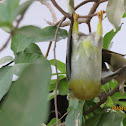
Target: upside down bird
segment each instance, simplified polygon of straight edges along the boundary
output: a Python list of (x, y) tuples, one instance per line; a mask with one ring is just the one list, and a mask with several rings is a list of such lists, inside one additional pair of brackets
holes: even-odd
[(97, 27), (97, 31), (88, 35), (84, 34), (79, 32), (78, 25), (78, 16), (75, 12), (73, 15), (73, 17), (71, 20), (71, 24), (69, 33), (68, 37), (67, 48), (66, 65), (67, 77), (69, 85), (70, 95), (72, 97), (74, 97), (80, 100), (88, 100), (93, 98), (97, 96), (101, 88), (101, 83), (102, 55), (102, 36), (103, 32), (102, 25), (103, 11), (101, 11), (97, 13), (99, 19)]

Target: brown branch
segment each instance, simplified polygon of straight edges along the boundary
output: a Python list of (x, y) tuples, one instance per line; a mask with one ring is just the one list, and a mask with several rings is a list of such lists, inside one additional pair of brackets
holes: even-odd
[[(94, 13), (99, 5), (100, 4), (95, 2), (92, 7), (89, 13), (87, 14), (90, 15), (94, 14)], [(87, 19), (86, 20), (87, 25), (90, 21), (92, 17), (90, 17)]]
[(69, 13), (65, 12), (56, 2), (55, 0), (51, 0), (51, 1), (56, 8), (66, 17), (69, 18), (71, 17)]
[[(70, 111), (70, 110), (66, 112), (58, 121), (58, 122), (62, 120)], [(52, 125), (50, 126), (55, 126), (56, 124), (56, 123)]]
[(107, 99), (108, 96), (111, 96), (118, 90), (119, 86), (118, 84), (109, 94), (105, 96), (102, 100), (89, 110), (85, 112), (84, 111), (84, 115), (87, 115), (100, 107), (100, 105), (104, 103)]
[(79, 4), (75, 7), (75, 11), (76, 10), (80, 7), (87, 3), (92, 2), (97, 2), (99, 0), (87, 0), (85, 1), (84, 1)]
[[(79, 18), (91, 18), (98, 15), (97, 14), (97, 13), (93, 14), (83, 16), (79, 15)], [(106, 11), (103, 11), (103, 13), (106, 13)]]
[(65, 126), (65, 122), (62, 122), (64, 123), (59, 124), (59, 126)]
[[(84, 23), (86, 23), (86, 19), (84, 18), (91, 18), (89, 17), (93, 18), (91, 17), (98, 15), (96, 14), (90, 14), (92, 15), (79, 16), (78, 22), (79, 24)], [(62, 23), (61, 27), (64, 27), (70, 25), (70, 22), (72, 21), (67, 21)], [(50, 25), (53, 26), (58, 24), (61, 20), (59, 21), (55, 24), (51, 22), (47, 21), (49, 22), (45, 21)], [(62, 19), (65, 18), (64, 16)]]
[(91, 33), (91, 26), (89, 21), (88, 25), (89, 33)]
[(9, 37), (3, 46), (0, 50), (1, 51), (6, 48), (6, 47), (14, 34), (18, 27), (20, 23), (24, 16), (24, 13), (23, 13), (17, 22), (17, 24), (13, 31), (11, 31), (11, 33)]
[(46, 53), (45, 58), (47, 58), (52, 44), (52, 42), (51, 40), (48, 46), (47, 52)]
[(39, 0), (40, 2), (41, 3), (46, 6), (49, 10), (52, 16), (53, 22), (54, 23), (58, 22), (57, 21), (56, 13), (55, 12), (51, 5), (46, 1), (44, 0)]
[[(52, 41), (50, 41), (47, 51), (47, 52), (45, 56), (47, 58), (52, 44)], [(66, 18), (67, 17), (63, 17), (62, 20), (64, 21)], [(54, 25), (56, 26), (61, 22), (58, 22)]]
[(97, 3), (101, 4), (99, 3), (107, 2), (109, 0), (101, 0)]
[[(94, 13), (99, 5), (101, 3), (106, 1), (108, 0), (104, 0), (103, 2), (103, 0), (99, 2), (95, 2), (88, 15), (83, 16), (79, 16), (78, 22), (79, 24), (83, 23), (87, 23), (88, 24), (92, 18), (92, 17), (97, 16), (97, 13), (94, 14)], [(70, 25), (70, 21), (65, 21), (67, 22), (63, 22), (61, 26), (62, 27), (64, 27)], [(49, 22), (46, 21), (48, 24), (53, 26), (60, 22), (62, 20), (59, 21), (55, 24), (51, 22), (47, 21)], [(98, 1), (96, 0), (92, 0), (90, 1), (89, 2)], [(85, 4), (86, 2), (86, 1), (84, 2)], [(65, 18), (65, 17), (66, 16), (62, 17)], [(84, 19), (87, 18), (89, 19)], [(87, 0), (87, 2), (89, 1)], [(77, 6), (78, 6), (78, 5), (77, 4)], [(79, 5), (79, 7), (80, 7), (80, 6)], [(75, 8), (76, 8), (76, 7), (75, 6)], [(104, 12), (105, 14), (105, 11)]]
[(57, 75), (57, 79), (56, 83), (55, 94), (54, 102), (55, 108), (56, 119), (57, 125), (58, 126), (58, 114), (57, 101), (57, 92), (59, 80), (58, 72), (56, 58), (56, 45), (57, 39), (59, 28), (64, 20), (61, 20), (61, 21), (58, 25), (56, 30), (54, 42), (54, 50), (53, 48), (54, 52), (54, 57), (55, 67)]

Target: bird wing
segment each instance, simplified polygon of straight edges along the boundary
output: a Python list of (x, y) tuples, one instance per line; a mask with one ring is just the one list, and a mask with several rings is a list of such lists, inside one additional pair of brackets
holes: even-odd
[(67, 46), (66, 59), (66, 73), (68, 81), (69, 82), (71, 74), (71, 62), (72, 48), (72, 40), (73, 42), (72, 35), (73, 22), (73, 18), (71, 18), (71, 23), (68, 36), (67, 42)]

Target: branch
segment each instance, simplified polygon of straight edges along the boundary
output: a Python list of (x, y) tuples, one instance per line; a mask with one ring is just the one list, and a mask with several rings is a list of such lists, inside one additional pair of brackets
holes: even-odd
[(109, 0), (101, 0), (97, 3), (101, 4), (99, 3), (107, 2)]
[[(92, 17), (97, 16), (97, 13), (94, 14), (94, 13), (96, 10), (99, 4), (98, 2), (96, 7), (96, 2), (91, 9), (88, 15), (80, 16), (79, 17), (78, 22), (79, 24), (84, 23), (90, 24), (89, 23)], [(61, 26), (62, 27), (64, 27), (70, 25), (70, 21), (65, 21), (67, 22), (63, 22)], [(49, 25), (53, 26), (57, 24), (51, 23), (53, 22), (46, 21)], [(58, 24), (60, 21), (62, 20), (58, 21)], [(84, 19), (87, 18), (89, 19)], [(92, 2), (93, 2), (93, 1), (92, 0)], [(105, 11), (104, 12), (105, 14)], [(63, 18), (64, 18), (64, 17), (63, 16)]]
[(107, 99), (108, 96), (111, 96), (118, 90), (119, 86), (118, 84), (109, 94), (105, 96), (102, 100), (89, 110), (85, 112), (84, 111), (84, 115), (87, 115), (100, 107), (100, 105), (104, 103)]
[(56, 8), (66, 17), (69, 18), (71, 17), (70, 14), (69, 14), (62, 9), (56, 2), (55, 0), (51, 0), (51, 1)]
[[(58, 122), (62, 120), (70, 111), (70, 110), (66, 112), (58, 121)], [(50, 126), (55, 126), (56, 124), (56, 123), (52, 125)]]
[(87, 3), (92, 2), (96, 2), (100, 4), (101, 3), (109, 1), (107, 0), (99, 0), (101, 1), (95, 0), (86, 0), (82, 2), (75, 7), (75, 11), (76, 10), (80, 7)]
[(54, 57), (55, 67), (57, 75), (57, 79), (56, 83), (55, 94), (54, 102), (55, 108), (56, 120), (57, 126), (58, 126), (58, 114), (57, 101), (57, 92), (59, 80), (58, 72), (56, 58), (56, 45), (57, 39), (59, 28), (64, 20), (61, 20), (58, 26), (57, 25), (57, 30), (56, 30), (54, 42), (55, 42), (54, 45), (54, 50), (53, 48), (54, 52)]
[(48, 48), (46, 53), (45, 58), (47, 58), (52, 44), (52, 41), (50, 41)]
[(91, 33), (91, 26), (89, 21), (88, 25), (89, 33)]
[(113, 79), (117, 80), (116, 79), (117, 77), (122, 75), (122, 73), (123, 75), (126, 70), (126, 65), (124, 65), (124, 66), (120, 68), (111, 74), (101, 79), (101, 84), (103, 85), (108, 82), (112, 80)]
[[(91, 18), (98, 15), (97, 14), (97, 13), (93, 14), (83, 16), (79, 15), (79, 18)], [(104, 10), (103, 13), (106, 13)]]
[[(50, 42), (47, 50), (47, 52), (45, 56), (47, 58), (52, 44), (51, 40)], [(53, 26), (57, 26), (60, 22), (58, 22)], [(66, 18), (67, 17), (63, 17), (62, 20), (64, 21)]]
[(9, 37), (3, 46), (0, 50), (1, 51), (6, 48), (6, 47), (14, 34), (18, 27), (20, 23), (24, 16), (24, 13), (23, 13), (17, 22), (17, 24), (13, 31), (11, 31), (11, 33)]
[(53, 22), (54, 23), (58, 22), (57, 21), (56, 13), (55, 12), (51, 5), (46, 1), (44, 0), (39, 0), (40, 2), (48, 8), (52, 16)]
[[(90, 15), (79, 16), (78, 22), (79, 24), (83, 23), (87, 23), (86, 22), (87, 19), (84, 18), (91, 18), (95, 16), (97, 16), (97, 14), (92, 14)], [(65, 21), (67, 22), (63, 22), (61, 26), (62, 27), (64, 27), (70, 25), (70, 22), (72, 21)], [(52, 26), (56, 25), (62, 20), (59, 21), (55, 24), (51, 22), (48, 21), (47, 23)], [(64, 16), (63, 18), (65, 18)]]
[(75, 11), (76, 10), (83, 5), (90, 2), (97, 2), (97, 0), (88, 0), (84, 1), (79, 4), (75, 7)]
[[(92, 7), (89, 13), (87, 14), (90, 15), (94, 14), (94, 13), (99, 5), (100, 4), (95, 2)], [(90, 17), (87, 19), (86, 20), (87, 25), (90, 21), (92, 17)]]
[[(96, 8), (98, 7), (94, 6), (94, 4), (90, 11), (88, 15), (84, 16), (83, 17), (84, 18), (89, 18), (87, 22), (87, 19), (80, 19), (79, 17), (78, 22), (79, 24), (83, 23), (87, 23), (88, 25), (88, 23), (91, 19), (93, 17), (93, 11), (96, 12), (92, 9), (98, 9)], [(75, 10), (82, 6), (83, 5), (89, 2), (96, 2), (95, 5), (97, 4), (96, 3), (99, 5), (101, 3), (108, 1), (109, 0), (99, 0), (101, 1), (97, 0), (87, 0), (85, 1), (84, 1), (75, 7)], [(70, 21), (65, 21), (67, 22), (63, 22), (61, 26), (62, 27), (64, 27), (70, 25)], [(46, 21), (49, 25), (53, 26), (57, 24), (51, 23), (53, 22)], [(97, 15), (95, 14), (94, 14), (95, 17)], [(58, 21), (59, 22), (62, 20)], [(99, 2), (98, 3), (98, 1), (99, 1)], [(65, 16), (64, 15), (64, 17), (65, 17)], [(90, 17), (88, 17), (88, 16), (89, 16)], [(82, 18), (82, 17), (81, 17), (81, 18)]]

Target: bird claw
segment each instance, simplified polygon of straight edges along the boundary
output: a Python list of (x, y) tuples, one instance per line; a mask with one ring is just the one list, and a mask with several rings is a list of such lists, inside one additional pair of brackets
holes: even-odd
[(102, 22), (104, 10), (99, 11), (101, 12), (97, 12), (97, 16), (98, 16), (100, 22)]
[(77, 21), (79, 16), (78, 14), (74, 13), (73, 12), (73, 17), (74, 21)]

